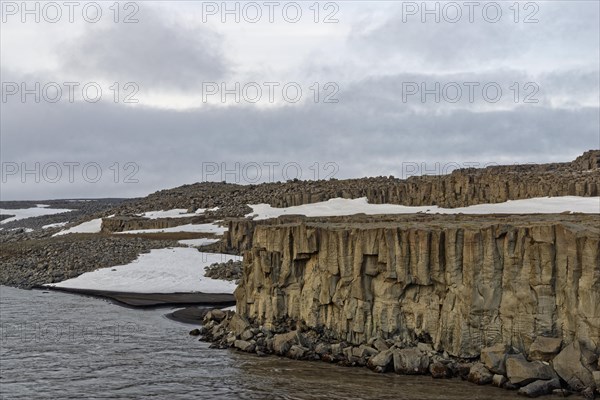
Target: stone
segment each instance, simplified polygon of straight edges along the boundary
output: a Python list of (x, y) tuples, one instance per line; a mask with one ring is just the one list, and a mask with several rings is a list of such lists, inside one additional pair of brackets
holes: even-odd
[(529, 350), (529, 359), (533, 361), (535, 360), (542, 361), (549, 361), (553, 359), (560, 351), (562, 343), (562, 339), (559, 338), (555, 338), (539, 336), (534, 340)]
[(548, 380), (553, 379), (556, 375), (550, 366), (539, 361), (528, 362), (522, 354), (515, 355), (508, 355), (506, 361), (506, 370), (507, 376), (511, 383), (515, 385), (524, 386), (536, 380)]
[(393, 351), (389, 349), (383, 351), (376, 355), (370, 358), (367, 364), (369, 368), (374, 370), (378, 372), (386, 372), (393, 369)]
[(315, 347), (315, 353), (321, 355), (323, 355), (331, 352), (331, 347), (329, 344), (323, 343), (318, 343)]
[(470, 369), (467, 379), (470, 382), (480, 385), (484, 385), (492, 383), (493, 379), (493, 374), (486, 368), (484, 364), (480, 363), (474, 363)]
[(337, 356), (341, 355), (343, 350), (343, 346), (342, 343), (335, 343), (331, 345), (331, 353), (333, 356)]
[(557, 374), (567, 383), (570, 388), (576, 391), (582, 391), (586, 388), (595, 386), (595, 382), (591, 370), (595, 370), (594, 365), (596, 362), (594, 354), (580, 345), (578, 341), (574, 341), (563, 349), (552, 361), (552, 365)]
[(242, 351), (247, 352), (254, 352), (255, 348), (255, 344), (247, 341), (241, 340), (235, 340), (234, 345), (234, 347)]
[(457, 363), (455, 367), (455, 375), (459, 376), (463, 380), (467, 379), (473, 364), (469, 363)]
[(250, 328), (250, 324), (246, 318), (240, 316), (239, 314), (235, 313), (230, 320), (228, 326), (231, 331), (235, 333), (235, 335), (239, 337), (246, 329)]
[(189, 333), (189, 335), (194, 336), (199, 336), (201, 334), (200, 330), (196, 328), (196, 329), (191, 330)]
[(445, 364), (441, 362), (435, 361), (437, 362), (432, 362), (429, 367), (429, 371), (433, 378), (435, 379), (439, 379), (448, 378), (452, 377), (452, 373), (449, 367)]
[(399, 374), (423, 374), (427, 373), (430, 361), (429, 357), (416, 348), (400, 349), (394, 349), (393, 352), (394, 371)]
[(208, 321), (213, 320), (219, 322), (220, 322), (226, 318), (226, 313), (223, 311), (219, 309), (215, 309), (208, 311), (203, 319)]
[(363, 345), (358, 346), (360, 347), (354, 347), (352, 351), (352, 355), (359, 358), (368, 358), (374, 356), (378, 354), (377, 350), (369, 346)]
[(372, 346), (380, 352), (384, 351), (389, 349), (389, 347), (385, 341), (386, 340), (384, 340), (380, 338), (376, 338), (373, 342)]
[(496, 374), (505, 375), (506, 373), (506, 367), (505, 363), (506, 357), (510, 350), (510, 346), (503, 344), (497, 344), (493, 346), (487, 347), (482, 349), (480, 357), (481, 361), (486, 367), (490, 371)]
[(502, 388), (505, 384), (507, 382), (507, 378), (504, 375), (496, 374), (494, 376), (493, 374), (492, 385), (494, 386)]
[(518, 394), (528, 397), (537, 397), (548, 394), (552, 393), (556, 389), (560, 389), (561, 386), (558, 377), (550, 380), (538, 380), (530, 383), (522, 387), (518, 390)]
[(308, 349), (302, 346), (296, 345), (292, 345), (287, 355), (291, 358), (296, 359), (300, 359), (304, 358), (305, 354), (307, 353)]
[(419, 342), (418, 344), (417, 342), (417, 348), (422, 352), (427, 353), (431, 353), (434, 351), (432, 345), (428, 343), (423, 343)]
[(273, 351), (277, 354), (281, 355), (285, 355), (289, 351), (292, 346), (297, 344), (302, 345), (304, 340), (301, 340), (301, 334), (297, 331), (290, 331), (290, 332), (282, 334), (275, 335), (273, 339)]
[(599, 392), (600, 394), (600, 371), (593, 371), (592, 374), (594, 379), (597, 392)]
[(240, 336), (242, 340), (248, 341), (254, 337), (254, 335), (251, 329), (246, 329)]

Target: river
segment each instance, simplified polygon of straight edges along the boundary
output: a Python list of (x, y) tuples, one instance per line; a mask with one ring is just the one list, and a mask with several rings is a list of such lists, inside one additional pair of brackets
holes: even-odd
[(515, 399), (517, 394), (488, 386), (481, 387), (455, 379), (451, 380), (434, 380), (430, 377), (412, 377), (393, 374), (377, 374), (363, 368), (346, 368), (319, 362), (297, 361), (273, 356), (259, 357), (230, 350), (215, 350), (187, 334), (192, 327), (166, 318), (167, 309), (139, 309), (125, 308), (104, 300), (59, 292), (29, 291), (2, 286), (0, 292), (1, 349), (0, 354), (0, 399), (139, 399), (143, 398), (170, 399), (398, 399), (457, 399)]

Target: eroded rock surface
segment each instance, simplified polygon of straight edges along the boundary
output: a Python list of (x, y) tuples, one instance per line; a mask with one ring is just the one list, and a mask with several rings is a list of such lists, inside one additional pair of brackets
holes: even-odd
[(251, 250), (245, 254), (243, 279), (235, 294), (240, 314), (270, 326), (280, 319), (303, 321), (310, 327), (326, 327), (351, 344), (362, 344), (374, 337), (397, 338), (413, 342), (430, 339), (434, 348), (459, 357), (478, 357), (482, 348), (502, 342), (526, 353), (537, 336), (553, 336), (568, 344), (577, 339), (598, 353), (600, 341), (600, 279), (599, 232), (597, 217), (570, 215), (511, 217), (489, 216), (398, 216), (353, 218), (344, 222), (339, 219), (302, 220), (295, 223), (260, 224), (255, 228)]

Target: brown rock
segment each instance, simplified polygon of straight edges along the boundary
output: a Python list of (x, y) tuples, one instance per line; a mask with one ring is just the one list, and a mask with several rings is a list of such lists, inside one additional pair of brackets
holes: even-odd
[(506, 366), (507, 376), (511, 383), (516, 385), (523, 386), (537, 380), (548, 380), (553, 379), (556, 375), (550, 366), (538, 361), (528, 362), (522, 354), (511, 355), (506, 358)]
[(529, 360), (550, 361), (555, 355), (559, 353), (562, 343), (562, 339), (558, 338), (552, 338), (548, 337), (538, 336), (533, 343), (529, 350)]
[(410, 348), (406, 349), (394, 349), (393, 352), (394, 369), (397, 374), (423, 374), (427, 373), (430, 361), (428, 356), (424, 354), (416, 348)]
[(594, 378), (591, 372), (594, 368), (593, 365), (597, 362), (594, 354), (583, 347), (576, 341), (567, 346), (553, 359), (552, 364), (557, 374), (568, 384), (570, 388), (576, 391), (581, 391), (587, 388), (595, 386)]
[(468, 381), (479, 385), (484, 385), (492, 383), (493, 379), (493, 374), (481, 363), (475, 363), (471, 368), (469, 374), (467, 378)]

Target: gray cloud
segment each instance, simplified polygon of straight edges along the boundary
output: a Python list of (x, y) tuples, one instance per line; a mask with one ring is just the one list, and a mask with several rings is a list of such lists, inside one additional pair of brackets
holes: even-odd
[(230, 68), (223, 53), (223, 41), (220, 35), (203, 26), (188, 27), (184, 24), (170, 23), (148, 7), (143, 7), (137, 16), (139, 23), (123, 24), (110, 24), (100, 27), (90, 26), (83, 36), (74, 38), (60, 47), (62, 71), (79, 76), (84, 75), (88, 79), (107, 79), (113, 81), (133, 81), (146, 88), (173, 90), (186, 90), (199, 87), (202, 81), (218, 79), (228, 72)]

